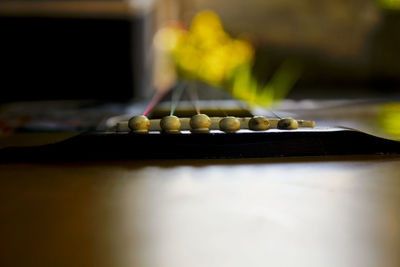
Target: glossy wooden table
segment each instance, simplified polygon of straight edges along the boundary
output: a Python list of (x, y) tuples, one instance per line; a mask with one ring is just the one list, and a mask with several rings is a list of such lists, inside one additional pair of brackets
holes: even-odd
[(175, 161), (135, 161), (49, 164), (12, 163), (0, 165), (0, 266), (147, 266), (151, 267), (244, 266), (349, 266), (400, 266), (400, 156), (359, 156), (354, 157), (295, 158), (275, 159)]

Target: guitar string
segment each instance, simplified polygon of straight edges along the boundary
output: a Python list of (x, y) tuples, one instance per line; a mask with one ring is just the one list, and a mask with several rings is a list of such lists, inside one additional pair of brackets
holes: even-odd
[(172, 93), (171, 100), (170, 116), (173, 116), (176, 108), (179, 102), (183, 92), (186, 86), (186, 83), (184, 82), (178, 82), (177, 86), (175, 87), (174, 88)]
[(165, 89), (160, 89), (155, 92), (150, 102), (145, 110), (142, 115), (145, 116), (147, 116), (153, 109), (165, 96), (171, 89), (171, 87), (169, 87)]
[(200, 114), (201, 112), (200, 113), (199, 99), (197, 87), (195, 82), (191, 82), (189, 85), (189, 86), (187, 91), (190, 99), (196, 112), (196, 114)]

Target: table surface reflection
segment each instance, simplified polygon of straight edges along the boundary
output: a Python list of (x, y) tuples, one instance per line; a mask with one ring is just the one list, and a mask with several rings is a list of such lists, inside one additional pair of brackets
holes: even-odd
[(151, 267), (244, 266), (400, 266), (400, 156), (358, 156), (272, 159), (173, 161), (141, 161), (41, 164), (16, 163), (0, 165), (0, 209), (1, 219), (0, 266), (147, 266)]

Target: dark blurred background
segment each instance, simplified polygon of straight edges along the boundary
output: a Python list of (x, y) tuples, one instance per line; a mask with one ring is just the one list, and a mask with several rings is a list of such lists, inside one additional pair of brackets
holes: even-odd
[(147, 99), (152, 95), (153, 83), (154, 54), (152, 45), (154, 33), (171, 20), (178, 20), (187, 25), (200, 10), (210, 9), (218, 14), (227, 32), (233, 36), (240, 36), (251, 42), (255, 48), (254, 75), (261, 84), (266, 82), (283, 60), (293, 59), (301, 63), (303, 71), (301, 76), (289, 95), (294, 98), (311, 97), (341, 98), (397, 94), (400, 82), (400, 1), (394, 0), (250, 0), (246, 1), (232, 0), (195, 0), (121, 1), (112, 0), (108, 1), (0, 1), (0, 59), (1, 73), (0, 86), (2, 94), (1, 101), (52, 99), (97, 99), (113, 101), (128, 101), (134, 99)]

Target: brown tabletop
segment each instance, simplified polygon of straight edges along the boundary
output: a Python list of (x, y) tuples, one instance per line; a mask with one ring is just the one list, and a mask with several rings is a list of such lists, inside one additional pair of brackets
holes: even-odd
[(232, 160), (166, 161), (126, 161), (79, 163), (12, 163), (0, 165), (0, 238), (0, 266), (148, 266), (152, 267), (221, 266), (400, 266), (400, 158), (396, 156), (335, 157)]

